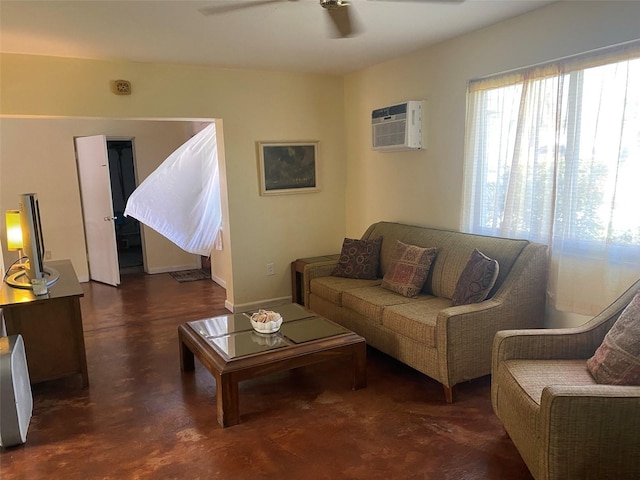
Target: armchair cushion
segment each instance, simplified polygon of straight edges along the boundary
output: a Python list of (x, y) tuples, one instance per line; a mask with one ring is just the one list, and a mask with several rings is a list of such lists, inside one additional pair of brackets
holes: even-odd
[(640, 385), (640, 292), (638, 292), (606, 335), (603, 341), (594, 354), (587, 362), (587, 369), (598, 383), (616, 385)]

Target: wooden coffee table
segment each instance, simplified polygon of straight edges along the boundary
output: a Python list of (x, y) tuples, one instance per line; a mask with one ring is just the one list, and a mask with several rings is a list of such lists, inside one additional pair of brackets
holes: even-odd
[(271, 308), (281, 314), (284, 320), (278, 333), (265, 335), (254, 332), (247, 314), (231, 314), (189, 322), (178, 327), (181, 364), (181, 371), (192, 371), (195, 367), (194, 357), (198, 359), (216, 379), (217, 420), (223, 428), (240, 423), (238, 382), (268, 374), (335, 359), (349, 360), (352, 365), (354, 390), (366, 387), (366, 342), (363, 338), (341, 326), (308, 311), (296, 304), (288, 304)]

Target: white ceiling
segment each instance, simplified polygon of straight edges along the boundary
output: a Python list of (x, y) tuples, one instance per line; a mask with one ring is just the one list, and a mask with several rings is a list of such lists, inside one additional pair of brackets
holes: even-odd
[(51, 1), (0, 0), (0, 51), (5, 52), (85, 58), (116, 59), (150, 62), (193, 64), (228, 67), (342, 74), (363, 68), (444, 40), (521, 14), (554, 2), (548, 0), (350, 0), (350, 14), (359, 34), (345, 38), (336, 38), (327, 14), (316, 0), (276, 0), (214, 15), (206, 15), (207, 9), (214, 6), (258, 3), (257, 0), (161, 0)]

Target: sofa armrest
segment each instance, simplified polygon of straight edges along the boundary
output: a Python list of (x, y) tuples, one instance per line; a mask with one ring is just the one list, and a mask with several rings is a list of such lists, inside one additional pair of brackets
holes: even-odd
[(330, 276), (332, 272), (338, 263), (338, 259), (334, 260), (330, 260), (306, 264), (303, 269), (302, 283), (304, 299), (304, 304), (306, 307), (309, 303), (310, 283), (312, 279), (322, 277)]
[(544, 318), (547, 265), (546, 246), (530, 242), (520, 253), (499, 288), (491, 298), (480, 303), (446, 308), (440, 312), (437, 319), (436, 334), (438, 349), (439, 369), (444, 386), (452, 386), (459, 382), (485, 375), (491, 372), (492, 364), (492, 347), (495, 334), (500, 330), (542, 327)]
[(446, 386), (452, 386), (460, 382), (484, 375), (490, 371), (491, 345), (496, 332), (504, 328), (505, 322), (509, 323), (509, 319), (504, 317), (504, 304), (500, 300), (490, 299), (479, 303), (446, 308), (440, 311), (436, 319), (436, 335), (441, 381)]
[(541, 478), (556, 479), (583, 478), (640, 478), (640, 436), (637, 429), (640, 424), (640, 386), (613, 386), (609, 385), (567, 386), (554, 385), (545, 388), (542, 394), (540, 410), (540, 444), (541, 448), (540, 471), (549, 473)]

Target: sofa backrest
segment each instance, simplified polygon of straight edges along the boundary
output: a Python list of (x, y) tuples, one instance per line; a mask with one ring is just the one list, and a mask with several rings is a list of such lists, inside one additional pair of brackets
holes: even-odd
[(390, 222), (379, 222), (370, 226), (364, 234), (362, 239), (373, 239), (379, 236), (383, 237), (380, 262), (380, 277), (390, 269), (398, 240), (408, 244), (424, 247), (436, 247), (438, 252), (430, 271), (429, 276), (422, 291), (440, 297), (451, 298), (455, 290), (456, 284), (472, 253), (475, 248), (489, 257), (496, 259), (499, 265), (499, 275), (490, 296), (498, 289), (508, 274), (521, 252), (530, 242), (525, 240), (491, 237), (425, 227), (416, 226)]

